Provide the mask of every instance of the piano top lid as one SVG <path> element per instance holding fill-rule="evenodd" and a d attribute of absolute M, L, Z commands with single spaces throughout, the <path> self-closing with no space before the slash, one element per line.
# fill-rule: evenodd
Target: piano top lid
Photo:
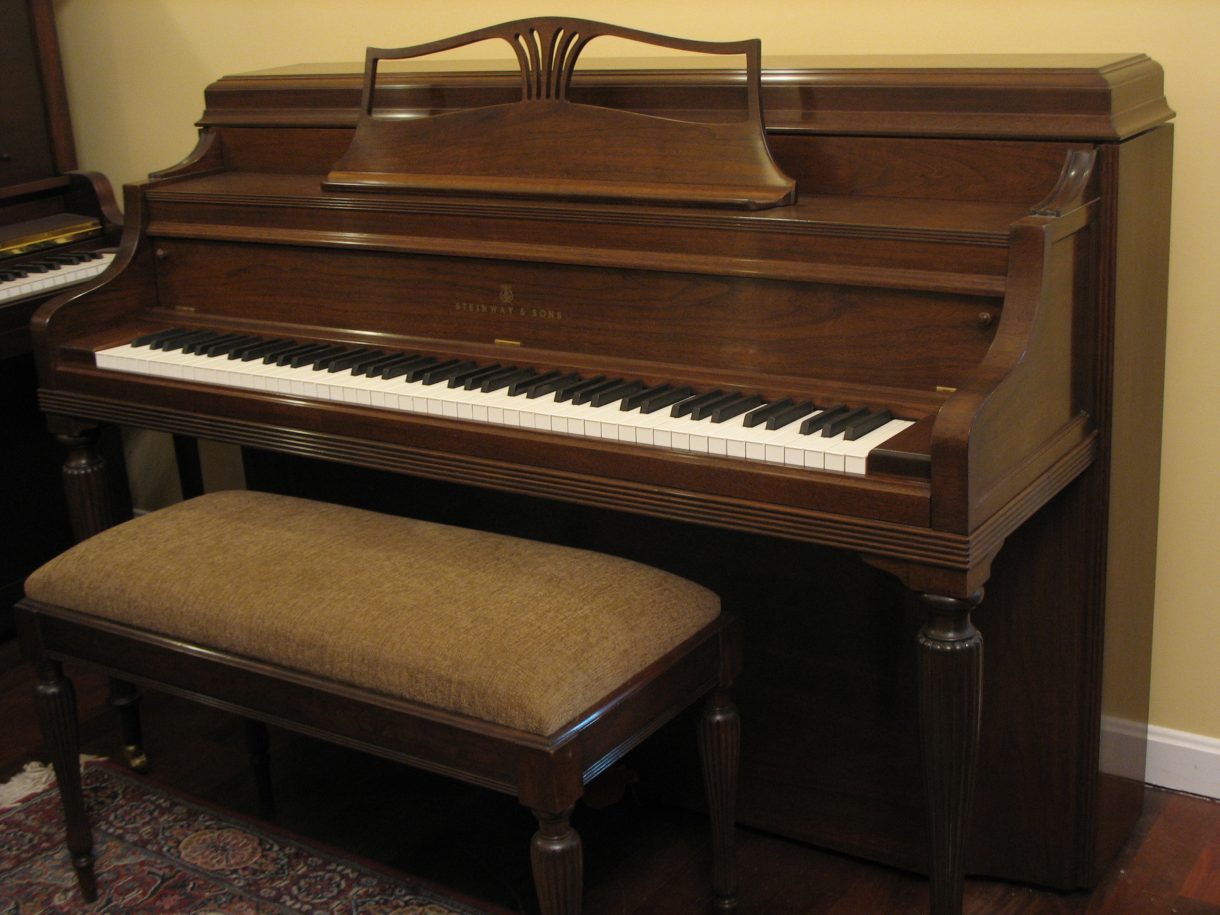
<path fill-rule="evenodd" d="M 708 42 L 674 38 L 582 19 L 544 17 L 512 21 L 411 48 L 368 48 L 357 127 L 347 152 L 332 168 L 323 186 L 328 190 L 613 201 L 758 209 L 791 203 L 795 198 L 795 182 L 779 171 L 767 147 L 760 102 L 761 44 L 757 39 L 735 42 Z M 586 45 L 605 37 L 713 57 L 728 55 L 745 62 L 744 99 L 736 111 L 719 112 L 711 120 L 664 117 L 569 97 L 578 59 Z M 398 109 L 394 92 L 385 92 L 377 74 L 382 61 L 413 60 L 492 39 L 503 40 L 517 60 L 519 98 L 422 117 Z"/>
<path fill-rule="evenodd" d="M 762 59 L 761 98 L 766 130 L 773 133 L 1008 138 L 1101 142 L 1127 139 L 1175 116 L 1165 100 L 1162 67 L 1144 54 L 1088 54 L 769 56 Z M 746 72 L 733 60 L 708 60 L 689 57 L 588 58 L 571 80 L 570 99 L 664 117 L 715 118 L 740 107 Z M 224 77 L 208 87 L 201 126 L 355 127 L 360 111 L 363 67 L 359 63 L 299 64 Z M 407 119 L 513 101 L 520 97 L 521 73 L 506 67 L 503 60 L 412 60 L 385 64 L 378 90 L 381 103 Z"/>

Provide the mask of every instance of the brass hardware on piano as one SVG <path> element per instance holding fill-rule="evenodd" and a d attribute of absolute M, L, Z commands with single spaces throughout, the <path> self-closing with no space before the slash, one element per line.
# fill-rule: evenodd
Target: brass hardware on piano
<path fill-rule="evenodd" d="M 705 68 L 564 66 L 542 78 L 525 57 L 475 69 L 378 72 L 377 63 L 490 37 L 614 34 L 653 42 L 657 37 L 566 19 L 532 19 L 394 52 L 370 50 L 365 71 L 314 79 L 289 71 L 226 77 L 208 87 L 199 145 L 182 163 L 126 190 L 126 232 L 112 271 L 86 294 L 52 301 L 34 317 L 43 406 L 54 430 L 76 442 L 91 425 L 123 423 L 345 464 L 800 544 L 810 568 L 837 564 L 883 605 L 851 609 L 854 633 L 902 632 L 901 648 L 871 657 L 866 690 L 814 691 L 811 669 L 834 665 L 834 638 L 793 639 L 789 631 L 849 612 L 814 592 L 768 619 L 736 607 L 747 637 L 742 707 L 761 709 L 744 734 L 742 821 L 900 866 L 931 871 L 935 912 L 957 911 L 967 871 L 1074 889 L 1095 880 L 1140 813 L 1143 741 L 1115 756 L 1101 731 L 1115 709 L 1115 686 L 1146 688 L 1160 401 L 1160 376 L 1130 377 L 1131 364 L 1159 366 L 1164 327 L 1166 249 L 1172 130 L 1159 66 L 1142 55 L 940 60 L 894 67 L 810 60 L 755 66 L 757 45 L 670 41 L 667 46 L 717 55 Z M 845 703 L 851 726 L 805 732 L 824 703 Z M 77 490 L 76 511 L 98 517 L 102 480 Z M 838 424 L 871 424 L 856 452 Z M 745 53 L 746 65 L 726 68 L 717 51 Z M 981 691 L 981 638 L 989 640 L 986 691 Z M 521 320 L 519 305 L 563 320 Z M 1146 696 L 1123 716 L 1146 721 Z M 646 123 L 648 143 L 621 131 Z M 474 316 L 453 303 L 488 303 Z"/>

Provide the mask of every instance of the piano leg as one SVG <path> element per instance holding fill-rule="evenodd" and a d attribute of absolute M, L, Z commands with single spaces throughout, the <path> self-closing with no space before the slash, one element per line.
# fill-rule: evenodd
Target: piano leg
<path fill-rule="evenodd" d="M 982 637 L 970 621 L 970 613 L 982 601 L 981 589 L 969 598 L 962 599 L 930 594 L 921 595 L 926 617 L 918 638 L 918 682 L 921 751 L 929 818 L 931 912 L 935 915 L 961 915 L 963 900 L 963 852 L 978 749 L 982 679 Z"/>
<path fill-rule="evenodd" d="M 70 523 L 76 540 L 81 541 L 132 516 L 128 497 L 116 483 L 109 462 L 99 446 L 100 432 L 99 427 L 88 427 L 72 433 L 61 433 L 56 436 L 68 453 L 62 469 L 63 484 L 67 499 Z"/>
<path fill-rule="evenodd" d="M 114 472 L 100 446 L 101 430 L 95 426 L 56 435 L 58 440 L 68 450 L 62 471 L 70 521 L 75 538 L 80 541 L 131 517 L 130 498 L 126 490 L 125 477 Z M 124 681 L 110 678 L 108 702 L 118 716 L 123 746 L 123 753 L 130 767 L 137 771 L 147 771 L 148 761 L 143 747 L 139 713 L 140 694 L 134 686 Z"/>

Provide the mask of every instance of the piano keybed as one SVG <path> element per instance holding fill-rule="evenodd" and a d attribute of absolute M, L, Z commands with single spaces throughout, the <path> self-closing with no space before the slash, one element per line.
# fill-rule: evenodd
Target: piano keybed
<path fill-rule="evenodd" d="M 870 452 L 912 424 L 883 410 L 780 399 L 771 400 L 757 394 L 693 388 L 599 375 L 589 376 L 418 354 L 244 334 L 172 328 L 96 352 L 97 368 L 374 408 L 634 444 L 664 450 L 863 475 Z"/>

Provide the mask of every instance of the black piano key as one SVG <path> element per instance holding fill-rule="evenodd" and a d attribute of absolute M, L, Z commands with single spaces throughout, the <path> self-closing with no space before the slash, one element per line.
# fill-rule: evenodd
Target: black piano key
<path fill-rule="evenodd" d="M 577 396 L 589 389 L 598 387 L 608 380 L 605 375 L 598 375 L 591 378 L 582 378 L 578 381 L 563 385 L 556 389 L 555 398 L 556 403 L 572 400 Z"/>
<path fill-rule="evenodd" d="M 220 345 L 237 339 L 242 335 L 232 332 L 230 333 L 221 333 L 209 339 L 201 341 L 195 341 L 186 348 L 184 348 L 184 352 L 191 352 L 202 356 L 206 356 L 209 350 L 214 346 Z"/>
<path fill-rule="evenodd" d="M 446 362 L 441 362 L 438 357 L 424 357 L 424 359 L 411 367 L 404 375 L 405 382 L 412 383 L 419 381 L 424 371 L 434 367 L 456 363 L 458 360 L 449 360 Z"/>
<path fill-rule="evenodd" d="M 715 407 L 709 415 L 712 423 L 721 423 L 754 409 L 765 403 L 765 399 L 760 395 L 743 396 L 732 402 Z"/>
<path fill-rule="evenodd" d="M 323 344 L 311 343 L 298 343 L 293 346 L 271 353 L 264 357 L 264 362 L 284 366 L 290 364 L 296 357 L 307 354 L 315 354 L 325 348 Z"/>
<path fill-rule="evenodd" d="M 473 390 L 481 386 L 486 379 L 507 371 L 515 371 L 516 367 L 505 367 L 499 363 L 494 363 L 489 365 L 476 363 L 474 367 L 450 378 L 448 384 L 452 388 L 462 387 L 466 390 Z"/>
<path fill-rule="evenodd" d="M 782 428 L 806 416 L 817 408 L 812 401 L 804 401 L 798 404 L 793 404 L 769 417 L 766 421 L 766 427 L 768 431 L 774 431 Z"/>
<path fill-rule="evenodd" d="M 187 341 L 200 333 L 198 330 L 186 329 L 179 329 L 172 333 L 153 341 L 149 344 L 151 349 L 169 349 L 176 348 L 176 344 L 180 341 Z"/>
<path fill-rule="evenodd" d="M 384 361 L 394 355 L 384 350 L 378 349 L 369 349 L 366 355 L 353 361 L 347 368 L 354 375 L 366 375 L 369 368 Z"/>
<path fill-rule="evenodd" d="M 478 386 L 479 390 L 484 393 L 491 393 L 537 377 L 538 373 L 534 370 L 529 368 L 510 367 L 510 369 L 498 372 L 484 378 Z"/>
<path fill-rule="evenodd" d="M 639 391 L 624 398 L 620 406 L 620 410 L 629 411 L 639 408 L 647 398 L 661 395 L 667 392 L 674 390 L 672 386 L 667 384 L 660 384 L 647 387 Z"/>
<path fill-rule="evenodd" d="M 683 387 L 675 388 L 669 387 L 669 389 L 657 392 L 646 397 L 641 401 L 639 408 L 642 414 L 650 414 L 674 405 L 678 405 L 693 398 L 695 393 L 691 387 Z"/>
<path fill-rule="evenodd" d="M 322 371 L 328 368 L 332 361 L 337 358 L 355 352 L 351 347 L 338 344 L 326 344 L 322 350 L 312 353 L 309 359 L 300 363 L 301 367 L 308 365 L 315 371 Z M 297 363 L 293 362 L 295 368 Z"/>
<path fill-rule="evenodd" d="M 728 392 L 717 398 L 694 406 L 690 412 L 691 420 L 698 421 L 710 417 L 715 410 L 729 406 L 743 397 L 740 393 L 734 393 Z"/>
<path fill-rule="evenodd" d="M 550 377 L 544 376 L 525 386 L 524 391 L 528 399 L 533 399 L 551 394 L 558 390 L 562 385 L 580 382 L 581 376 L 572 372 L 566 374 L 556 374 Z"/>
<path fill-rule="evenodd" d="M 240 348 L 229 354 L 229 358 L 238 358 L 244 361 L 252 361 L 263 358 L 272 353 L 279 352 L 289 347 L 296 345 L 296 341 L 283 338 L 274 338 L 247 348 Z"/>
<path fill-rule="evenodd" d="M 73 252 L 58 252 L 44 255 L 42 259 L 55 263 L 66 265 L 76 265 L 85 261 L 87 259 L 81 253 Z"/>
<path fill-rule="evenodd" d="M 598 384 L 593 385 L 581 388 L 573 393 L 572 402 L 575 405 L 582 405 L 589 404 L 594 396 L 607 391 L 623 383 L 622 379 L 607 379 Z"/>
<path fill-rule="evenodd" d="M 838 416 L 848 411 L 847 405 L 838 404 L 827 407 L 817 414 L 805 420 L 800 427 L 799 432 L 806 435 L 811 434 L 821 429 L 828 423 Z"/>
<path fill-rule="evenodd" d="M 562 377 L 562 373 L 556 369 L 540 374 L 531 370 L 532 375 L 510 383 L 507 392 L 509 396 L 520 396 L 527 393 L 530 388 Z"/>
<path fill-rule="evenodd" d="M 629 382 L 621 382 L 605 390 L 596 393 L 589 401 L 591 406 L 600 408 L 620 400 L 630 395 L 646 389 L 646 385 L 638 380 Z"/>
<path fill-rule="evenodd" d="M 884 409 L 859 418 L 850 424 L 845 430 L 845 440 L 853 441 L 880 427 L 894 418 L 890 410 Z"/>
<path fill-rule="evenodd" d="M 475 366 L 475 362 L 452 359 L 428 368 L 420 373 L 419 380 L 425 385 L 430 385 L 438 383 Z"/>
<path fill-rule="evenodd" d="M 671 416 L 680 417 L 693 414 L 695 410 L 699 410 L 707 405 L 715 403 L 729 396 L 721 390 L 714 390 L 676 403 L 671 411 Z"/>
<path fill-rule="evenodd" d="M 211 332 L 208 336 L 198 339 L 193 340 L 189 343 L 183 346 L 182 351 L 186 354 L 197 354 L 202 355 L 204 349 L 213 344 L 223 342 L 235 335 L 226 334 L 221 332 Z"/>
<path fill-rule="evenodd" d="M 187 332 L 181 328 L 171 328 L 143 335 L 132 341 L 130 345 L 134 347 L 150 346 L 155 342 Z"/>
<path fill-rule="evenodd" d="M 308 366 L 313 370 L 320 370 L 324 367 L 319 364 L 320 360 L 327 359 L 348 351 L 346 347 L 333 344 L 316 344 L 314 348 L 301 352 L 290 358 L 287 364 L 294 368 L 303 368 Z"/>
<path fill-rule="evenodd" d="M 860 407 L 849 411 L 836 417 L 822 427 L 822 437 L 832 437 L 842 433 L 854 420 L 868 416 L 868 411 L 866 408 Z"/>
<path fill-rule="evenodd" d="M 201 341 L 212 337 L 216 333 L 213 331 L 201 330 L 197 330 L 182 336 L 174 338 L 163 342 L 160 348 L 165 351 L 170 352 L 177 350 L 188 351 L 186 348 L 198 341 Z"/>
<path fill-rule="evenodd" d="M 377 351 L 378 355 L 360 361 L 351 367 L 352 375 L 367 375 L 373 378 L 373 373 L 377 371 L 383 366 L 401 358 L 403 354 L 399 353 L 389 353 L 382 351 Z"/>
<path fill-rule="evenodd" d="M 364 348 L 353 351 L 349 351 L 346 355 L 328 360 L 326 369 L 330 374 L 351 369 L 359 364 L 379 358 L 385 355 L 385 351 L 368 348 Z"/>
<path fill-rule="evenodd" d="M 431 358 L 420 354 L 408 354 L 377 369 L 370 371 L 370 376 L 381 377 L 388 380 L 405 375 L 414 368 L 424 363 Z"/>
<path fill-rule="evenodd" d="M 239 346 L 245 346 L 262 339 L 253 335 L 243 334 L 234 334 L 228 340 L 215 342 L 203 348 L 200 352 L 207 357 L 212 358 L 230 353 Z"/>
<path fill-rule="evenodd" d="M 790 398 L 784 398 L 776 401 L 767 402 L 750 411 L 743 419 L 743 428 L 753 428 L 765 422 L 775 415 L 779 414 L 795 404 Z"/>

